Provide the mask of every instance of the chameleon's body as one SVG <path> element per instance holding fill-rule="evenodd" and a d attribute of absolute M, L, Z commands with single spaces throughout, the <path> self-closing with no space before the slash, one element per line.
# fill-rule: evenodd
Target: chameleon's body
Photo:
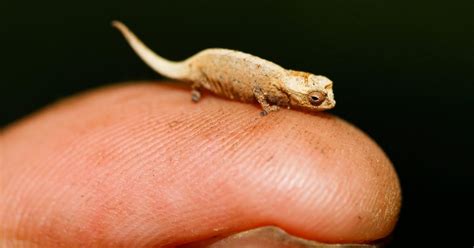
<path fill-rule="evenodd" d="M 314 111 L 319 111 L 329 109 L 335 106 L 334 96 L 332 90 L 332 82 L 324 76 L 317 76 L 309 73 L 290 70 L 285 69 L 271 62 L 252 55 L 237 51 L 225 49 L 206 49 L 181 62 L 169 61 L 155 54 L 138 39 L 125 25 L 119 22 L 113 22 L 114 26 L 120 30 L 136 53 L 152 68 L 159 73 L 167 77 L 192 83 L 192 99 L 197 102 L 200 98 L 200 89 L 204 88 L 218 95 L 233 99 L 237 99 L 244 102 L 258 102 L 262 106 L 264 115 L 281 107 L 294 107 Z"/>

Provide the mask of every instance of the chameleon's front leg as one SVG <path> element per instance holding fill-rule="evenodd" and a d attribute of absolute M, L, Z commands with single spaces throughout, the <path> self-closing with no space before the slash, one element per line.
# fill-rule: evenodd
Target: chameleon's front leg
<path fill-rule="evenodd" d="M 263 110 L 260 114 L 265 117 L 268 113 L 279 110 L 279 106 L 275 105 L 270 105 L 267 100 L 265 94 L 260 87 L 257 86 L 253 88 L 253 93 L 256 99 L 261 106 Z"/>

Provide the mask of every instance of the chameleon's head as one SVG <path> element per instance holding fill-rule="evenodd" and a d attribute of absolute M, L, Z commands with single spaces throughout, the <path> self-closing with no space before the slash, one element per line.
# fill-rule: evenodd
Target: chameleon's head
<path fill-rule="evenodd" d="M 311 111 L 321 111 L 333 108 L 335 104 L 334 96 L 332 86 L 332 81 L 325 77 L 304 72 L 294 71 L 290 70 L 288 76 L 284 79 L 285 90 L 290 99 L 290 106 L 305 109 Z"/>

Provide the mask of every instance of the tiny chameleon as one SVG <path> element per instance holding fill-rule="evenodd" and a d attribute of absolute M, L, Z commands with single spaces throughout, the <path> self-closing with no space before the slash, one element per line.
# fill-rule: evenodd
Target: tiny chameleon
<path fill-rule="evenodd" d="M 170 61 L 156 54 L 138 38 L 122 23 L 114 20 L 111 24 L 121 32 L 132 48 L 145 63 L 158 73 L 169 78 L 189 82 L 192 89 L 191 100 L 197 103 L 201 97 L 201 90 L 205 89 L 217 95 L 246 102 L 258 102 L 263 110 L 260 115 L 264 116 L 271 112 L 276 111 L 281 107 L 301 109 L 312 112 L 330 109 L 335 106 L 332 82 L 326 77 L 305 72 L 286 69 L 276 64 L 253 55 L 233 50 L 217 48 L 206 49 L 180 62 Z"/>

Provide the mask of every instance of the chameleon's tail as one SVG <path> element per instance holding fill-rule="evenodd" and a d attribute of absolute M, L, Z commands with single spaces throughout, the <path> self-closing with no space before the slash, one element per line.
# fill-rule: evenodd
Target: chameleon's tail
<path fill-rule="evenodd" d="M 155 53 L 149 48 L 138 38 L 121 22 L 117 21 L 113 21 L 112 26 L 116 28 L 121 32 L 128 42 L 129 44 L 142 60 L 155 71 L 167 77 L 175 79 L 184 79 L 188 74 L 188 68 L 181 62 L 176 62 L 165 59 Z"/>

